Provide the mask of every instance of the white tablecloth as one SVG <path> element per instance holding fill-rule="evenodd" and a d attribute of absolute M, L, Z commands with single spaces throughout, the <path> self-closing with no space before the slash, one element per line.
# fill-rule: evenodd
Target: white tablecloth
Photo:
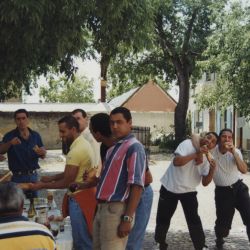
<path fill-rule="evenodd" d="M 57 248 L 57 250 L 72 250 L 73 246 L 73 242 L 72 235 L 71 231 L 63 231 L 65 232 L 60 232 L 57 236 L 56 242 Z"/>

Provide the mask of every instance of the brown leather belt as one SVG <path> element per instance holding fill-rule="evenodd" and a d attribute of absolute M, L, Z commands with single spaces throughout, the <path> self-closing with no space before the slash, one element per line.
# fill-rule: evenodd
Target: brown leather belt
<path fill-rule="evenodd" d="M 102 200 L 98 199 L 97 202 L 98 204 L 102 204 L 115 203 L 124 203 L 127 201 L 112 201 Z"/>
<path fill-rule="evenodd" d="M 98 204 L 109 203 L 109 201 L 103 200 L 97 200 Z"/>

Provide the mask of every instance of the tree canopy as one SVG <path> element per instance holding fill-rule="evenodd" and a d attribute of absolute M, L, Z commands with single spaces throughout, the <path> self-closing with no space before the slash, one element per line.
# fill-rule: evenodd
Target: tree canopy
<path fill-rule="evenodd" d="M 175 134 L 178 142 L 185 138 L 186 120 L 189 98 L 189 92 L 191 79 L 197 79 L 199 71 L 196 62 L 202 58 L 202 54 L 207 46 L 207 37 L 211 34 L 213 25 L 214 18 L 218 13 L 224 7 L 225 1 L 197 0 L 179 0 L 173 1 L 157 0 L 155 6 L 154 32 L 151 35 L 153 46 L 142 52 L 137 56 L 136 61 L 134 54 L 129 60 L 125 54 L 116 58 L 111 70 L 111 74 L 115 75 L 115 88 L 119 90 L 121 84 L 122 86 L 129 76 L 134 77 L 131 81 L 131 87 L 134 81 L 136 84 L 142 75 L 162 80 L 165 79 L 168 83 L 174 81 L 179 85 L 179 101 L 176 108 L 175 115 Z M 129 64 L 126 62 L 132 62 Z"/>
<path fill-rule="evenodd" d="M 45 102 L 58 103 L 75 103 L 94 102 L 93 95 L 93 82 L 88 80 L 85 76 L 80 77 L 76 76 L 72 79 L 68 79 L 64 76 L 62 76 L 58 79 L 55 79 L 55 77 L 51 76 L 48 82 L 48 86 L 41 86 L 40 89 L 40 96 L 45 99 Z"/>
<path fill-rule="evenodd" d="M 223 15 L 218 16 L 218 26 L 216 30 L 209 39 L 209 46 L 205 53 L 208 60 L 202 63 L 204 70 L 216 72 L 216 84 L 205 88 L 201 94 L 197 96 L 197 101 L 200 108 L 213 108 L 217 105 L 222 109 L 232 105 L 246 117 L 250 117 L 250 67 L 250 7 L 244 7 L 239 3 L 234 3 L 228 11 Z"/>
<path fill-rule="evenodd" d="M 104 85 L 101 90 L 105 95 L 108 68 L 112 59 L 114 59 L 118 52 L 122 50 L 124 52 L 137 51 L 148 46 L 150 40 L 148 35 L 153 27 L 153 7 L 154 1 L 150 0 L 140 0 L 134 1 L 126 0 L 120 1 L 110 0 L 106 1 L 100 0 L 96 0 L 95 6 L 90 15 L 87 23 L 92 35 L 92 45 L 96 52 L 97 51 L 100 56 L 101 78 Z M 105 97 L 101 97 L 103 102 Z"/>
<path fill-rule="evenodd" d="M 42 74 L 46 74 L 51 71 L 63 73 L 68 77 L 72 76 L 76 69 L 73 62 L 73 56 L 79 56 L 83 58 L 95 55 L 94 51 L 101 55 L 101 76 L 106 79 L 106 72 L 110 59 L 116 54 L 117 50 L 121 43 L 125 44 L 124 49 L 131 46 L 135 49 L 144 45 L 148 40 L 146 39 L 152 17 L 151 0 L 140 0 L 136 1 L 124 0 L 109 0 L 105 1 L 99 0 L 89 1 L 83 0 L 57 0 L 53 1 L 45 0 L 31 1 L 33 0 L 17 1 L 2 0 L 0 4 L 0 51 L 1 55 L 0 62 L 0 79 L 1 89 L 5 90 L 2 95 L 8 97 L 14 94 L 13 87 L 8 87 L 11 85 L 24 88 L 28 92 L 31 84 L 36 84 L 36 78 Z"/>
<path fill-rule="evenodd" d="M 86 50 L 88 45 L 87 40 L 88 34 L 84 25 L 89 12 L 92 7 L 92 1 L 80 0 L 74 0 L 70 1 L 64 0 L 57 0 L 53 1 L 47 0 L 43 0 L 31 1 L 27 0 L 21 1 L 15 0 L 11 1 L 7 0 L 2 0 L 0 4 L 0 81 L 1 89 L 6 89 L 7 98 L 11 95 L 11 91 L 14 87 L 9 86 L 14 85 L 19 88 L 23 86 L 28 93 L 29 91 L 29 86 L 35 83 L 34 79 L 42 74 L 45 74 L 52 69 L 58 71 L 63 72 L 68 76 L 72 75 L 75 69 L 73 63 L 72 56 L 81 54 Z"/>

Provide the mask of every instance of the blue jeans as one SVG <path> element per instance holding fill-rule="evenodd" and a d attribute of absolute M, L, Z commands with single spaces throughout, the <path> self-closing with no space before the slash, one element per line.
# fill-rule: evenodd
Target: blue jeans
<path fill-rule="evenodd" d="M 74 198 L 70 197 L 72 198 L 69 198 L 69 213 L 71 221 L 72 231 L 73 242 L 74 248 L 76 250 L 92 250 L 92 240 L 90 234 L 89 235 L 87 224 L 81 209 L 77 202 L 76 202 Z"/>
<path fill-rule="evenodd" d="M 39 174 L 35 173 L 31 175 L 16 175 L 14 174 L 11 179 L 12 182 L 19 183 L 32 183 L 30 182 L 34 183 L 38 181 L 38 175 Z M 27 190 L 25 191 L 24 192 L 24 193 L 27 199 L 28 198 L 34 198 L 38 197 L 38 191 L 35 191 Z"/>
<path fill-rule="evenodd" d="M 146 229 L 150 216 L 151 209 L 153 200 L 153 191 L 151 186 L 150 185 L 145 188 L 145 189 L 142 194 L 140 201 L 136 210 L 135 219 L 135 223 L 133 227 L 131 232 L 130 232 L 126 248 L 126 250 L 138 250 L 142 249 L 142 246 Z"/>

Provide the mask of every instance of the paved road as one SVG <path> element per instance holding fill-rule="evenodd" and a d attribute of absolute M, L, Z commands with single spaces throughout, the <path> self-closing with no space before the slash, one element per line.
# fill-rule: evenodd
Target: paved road
<path fill-rule="evenodd" d="M 215 238 L 213 229 L 214 225 L 215 217 L 214 192 L 214 184 L 212 183 L 207 187 L 203 187 L 201 184 L 198 188 L 199 212 L 203 225 L 205 231 L 207 244 L 210 249 L 214 249 L 215 245 L 214 240 Z M 154 242 L 154 234 L 155 222 L 160 185 L 160 179 L 166 170 L 169 164 L 169 161 L 160 161 L 151 162 L 150 170 L 152 171 L 154 179 L 152 185 L 154 192 L 154 198 L 151 216 L 147 229 L 143 250 L 154 250 L 158 249 L 156 244 Z M 172 219 L 170 229 L 167 238 L 169 246 L 168 250 L 194 250 L 189 236 L 187 227 L 182 209 L 180 205 L 178 205 L 177 209 Z M 226 240 L 225 249 L 228 250 L 250 250 L 250 248 L 245 231 L 245 228 L 237 211 L 236 211 L 233 222 L 232 229 L 229 236 Z M 63 171 L 64 167 L 64 160 L 59 151 L 51 151 L 45 160 L 41 160 L 41 173 L 52 174 L 58 171 Z M 250 173 L 244 175 L 244 181 L 250 188 Z M 7 170 L 7 162 L 0 162 L 0 170 Z M 58 196 L 60 196 L 62 192 L 58 192 Z M 61 201 L 62 197 L 57 198 Z"/>
<path fill-rule="evenodd" d="M 207 244 L 210 250 L 215 248 L 214 238 L 215 239 L 213 228 L 214 227 L 215 215 L 214 192 L 214 184 L 212 183 L 207 187 L 199 186 L 198 189 L 199 212 L 203 225 L 205 231 Z M 168 250 L 192 250 L 193 248 L 192 243 L 189 236 L 187 227 L 181 205 L 179 203 L 177 209 L 172 219 L 170 229 L 167 238 L 169 246 Z M 151 163 L 150 169 L 152 172 L 154 179 L 152 186 L 154 191 L 154 197 L 153 206 L 149 223 L 147 228 L 147 232 L 143 250 L 154 250 L 158 249 L 153 239 L 155 224 L 160 185 L 160 179 L 166 170 L 169 164 L 169 161 L 156 161 Z M 242 222 L 238 211 L 236 211 L 233 222 L 232 229 L 229 236 L 226 238 L 225 249 L 246 250 L 250 249 L 245 230 L 245 228 Z M 250 187 L 250 173 L 244 175 L 244 182 Z"/>

